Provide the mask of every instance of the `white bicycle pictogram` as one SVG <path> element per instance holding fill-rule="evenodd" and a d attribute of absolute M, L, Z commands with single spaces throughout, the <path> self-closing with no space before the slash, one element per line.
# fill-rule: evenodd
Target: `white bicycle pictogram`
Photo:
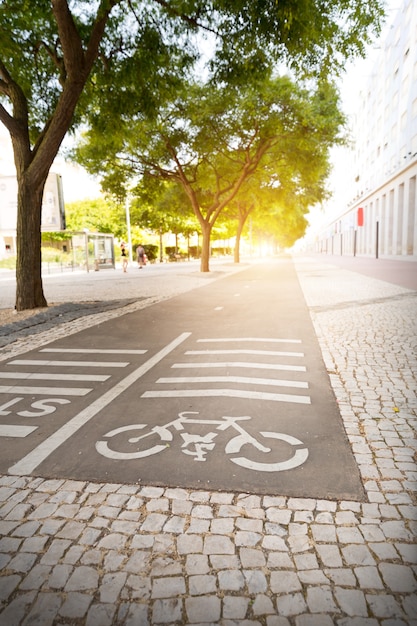
<path fill-rule="evenodd" d="M 200 413 L 187 411 L 180 413 L 176 419 L 162 426 L 156 426 L 142 434 L 128 438 L 128 444 L 139 444 L 155 434 L 162 442 L 147 448 L 129 452 L 118 451 L 111 448 L 112 439 L 119 435 L 146 428 L 147 424 L 133 424 L 121 427 L 110 431 L 104 435 L 109 441 L 105 440 L 97 441 L 95 445 L 98 452 L 105 457 L 115 460 L 124 460 L 144 458 L 162 452 L 168 448 L 173 440 L 175 432 L 179 433 L 183 441 L 180 449 L 183 453 L 194 457 L 195 461 L 205 461 L 208 453 L 213 450 L 216 445 L 214 441 L 219 433 L 212 431 L 204 435 L 190 433 L 185 430 L 186 425 L 197 424 L 213 425 L 217 431 L 224 431 L 230 428 L 239 433 L 229 440 L 225 447 L 225 454 L 239 454 L 243 446 L 248 444 L 262 453 L 269 454 L 274 450 L 264 445 L 244 429 L 238 422 L 253 419 L 249 416 L 241 416 L 237 417 L 225 416 L 218 420 L 198 419 L 194 417 Z M 228 459 L 239 466 L 252 470 L 267 472 L 274 472 L 292 469 L 304 463 L 308 456 L 308 449 L 304 447 L 297 447 L 288 459 L 277 462 L 261 462 L 252 460 L 243 456 L 236 456 Z M 291 446 L 304 446 L 303 442 L 291 435 L 268 431 L 260 431 L 261 438 L 283 441 Z"/>

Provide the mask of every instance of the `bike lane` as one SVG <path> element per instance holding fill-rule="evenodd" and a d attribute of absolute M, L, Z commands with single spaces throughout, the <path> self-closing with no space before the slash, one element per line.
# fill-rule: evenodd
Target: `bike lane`
<path fill-rule="evenodd" d="M 293 265 L 289 258 L 259 264 L 193 291 L 99 325 L 2 364 L 1 369 L 9 377 L 10 389 L 3 385 L 0 415 L 3 427 L 21 428 L 21 433 L 3 430 L 7 449 L 1 461 L 1 470 L 12 474 L 192 488 L 323 498 L 364 499 L 361 482 Z"/>

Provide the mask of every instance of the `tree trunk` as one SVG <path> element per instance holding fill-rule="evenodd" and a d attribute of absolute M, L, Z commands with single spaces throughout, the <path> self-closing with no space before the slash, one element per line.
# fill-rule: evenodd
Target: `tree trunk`
<path fill-rule="evenodd" d="M 200 272 L 209 272 L 210 247 L 210 242 L 212 226 L 205 222 L 201 224 L 202 230 L 202 245 L 201 249 Z"/>
<path fill-rule="evenodd" d="M 243 229 L 245 223 L 245 219 L 239 219 L 238 222 L 236 235 L 234 253 L 234 263 L 240 263 L 240 245 L 241 237 Z"/>
<path fill-rule="evenodd" d="M 27 309 L 46 307 L 47 303 L 43 291 L 41 272 L 41 215 L 43 194 L 46 178 L 39 184 L 35 186 L 29 178 L 23 175 L 18 177 L 17 242 L 16 285 L 16 309 L 19 311 Z"/>

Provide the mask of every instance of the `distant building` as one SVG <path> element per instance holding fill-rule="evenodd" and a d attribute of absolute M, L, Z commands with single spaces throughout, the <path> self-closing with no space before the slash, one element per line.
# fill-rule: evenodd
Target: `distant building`
<path fill-rule="evenodd" d="M 345 210 L 316 237 L 315 250 L 322 253 L 417 259 L 417 60 L 417 2 L 413 0 L 404 0 L 382 45 L 364 91 L 358 93 L 356 114 L 352 121 L 353 150 L 350 155 L 350 164 L 346 161 L 346 175 L 351 177 L 348 188 L 350 196 L 346 198 Z"/>
<path fill-rule="evenodd" d="M 0 176 L 0 259 L 6 256 L 16 254 L 17 198 L 17 193 L 18 189 L 16 176 L 11 175 L 9 176 Z M 59 174 L 49 173 L 45 186 L 43 197 L 41 230 L 48 232 L 59 231 L 65 229 L 65 212 L 62 185 L 62 178 Z"/>

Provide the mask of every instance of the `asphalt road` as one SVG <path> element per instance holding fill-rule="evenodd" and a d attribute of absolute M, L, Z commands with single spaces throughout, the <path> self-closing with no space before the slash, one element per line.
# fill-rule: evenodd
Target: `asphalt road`
<path fill-rule="evenodd" d="M 0 426 L 4 451 L 0 461 L 0 473 L 179 487 L 308 497 L 363 500 L 363 489 L 300 287 L 291 259 L 256 265 L 196 289 L 95 326 L 0 364 L 1 385 Z"/>

